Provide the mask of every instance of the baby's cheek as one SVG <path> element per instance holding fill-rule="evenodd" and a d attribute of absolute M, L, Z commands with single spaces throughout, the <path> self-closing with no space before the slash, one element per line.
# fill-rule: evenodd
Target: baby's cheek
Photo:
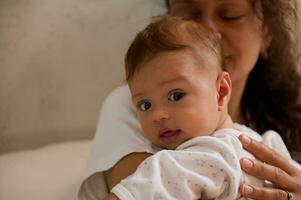
<path fill-rule="evenodd" d="M 212 131 L 211 125 L 211 121 L 209 116 L 203 114 L 197 113 L 199 114 L 191 115 L 190 114 L 190 119 L 188 116 L 186 119 L 187 123 L 188 122 L 186 126 L 188 130 L 188 134 L 193 137 L 196 136 L 204 135 L 208 135 L 210 131 Z"/>
<path fill-rule="evenodd" d="M 193 111 L 191 112 L 183 112 L 179 117 L 180 124 L 184 127 L 182 128 L 188 129 L 185 131 L 190 131 L 190 132 L 196 129 L 198 129 L 199 125 L 201 121 L 200 114 L 194 113 Z"/>
<path fill-rule="evenodd" d="M 140 121 L 141 126 L 142 130 L 146 136 L 147 134 L 148 136 L 149 130 L 149 124 L 146 122 L 142 120 L 143 121 Z"/>
<path fill-rule="evenodd" d="M 143 134 L 147 139 L 153 142 L 156 138 L 155 139 L 156 135 L 156 131 L 152 125 L 151 127 L 151 124 L 147 122 L 143 123 L 141 123 Z"/>

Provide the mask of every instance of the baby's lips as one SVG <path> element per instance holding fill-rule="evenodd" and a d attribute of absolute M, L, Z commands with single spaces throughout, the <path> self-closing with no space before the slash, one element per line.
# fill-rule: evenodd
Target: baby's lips
<path fill-rule="evenodd" d="M 166 130 L 164 133 L 163 131 L 161 135 L 160 133 L 160 140 L 161 140 L 166 144 L 170 144 L 174 143 L 178 141 L 181 130 L 179 129 L 168 129 L 170 130 Z"/>
<path fill-rule="evenodd" d="M 165 128 L 160 128 L 159 132 L 160 136 L 167 134 L 171 132 L 173 132 L 177 131 L 177 129 Z"/>

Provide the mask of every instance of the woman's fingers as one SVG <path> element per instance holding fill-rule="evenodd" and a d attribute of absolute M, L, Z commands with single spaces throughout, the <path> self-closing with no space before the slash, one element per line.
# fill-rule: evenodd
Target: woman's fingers
<path fill-rule="evenodd" d="M 296 170 L 294 166 L 289 163 L 285 158 L 275 151 L 263 143 L 252 139 L 244 135 L 240 135 L 239 138 L 244 148 L 255 156 L 262 161 L 278 168 L 284 171 L 289 174 L 293 174 Z M 276 169 L 273 171 L 278 173 L 273 175 L 276 175 L 274 176 L 282 175 L 282 172 L 278 172 L 280 170 Z M 274 171 L 277 170 L 279 170 L 278 171 Z"/>
<path fill-rule="evenodd" d="M 273 200 L 288 200 L 288 193 L 284 190 L 279 189 L 271 188 L 258 187 L 245 184 L 242 184 L 240 187 L 240 193 L 245 197 L 247 197 L 256 200 L 270 199 Z"/>
<path fill-rule="evenodd" d="M 277 167 L 272 166 L 268 164 L 263 163 L 257 160 L 252 160 L 244 158 L 239 161 L 243 170 L 247 172 L 249 174 L 258 178 L 262 180 L 268 180 L 275 184 L 279 188 L 292 191 L 297 189 L 296 187 L 297 185 L 295 181 L 292 176 L 291 176 L 281 169 Z"/>
<path fill-rule="evenodd" d="M 259 160 L 243 158 L 239 161 L 243 170 L 249 174 L 258 178 L 262 180 L 267 180 L 274 183 L 274 188 L 255 186 L 243 184 L 241 185 L 240 189 L 242 196 L 251 198 L 256 200 L 269 199 L 282 200 L 292 199 L 289 195 L 293 195 L 293 199 L 297 200 L 301 200 L 301 171 L 289 161 L 263 143 L 252 139 L 244 135 L 240 135 L 239 138 L 244 148 L 249 152 L 259 159 Z M 290 193 L 286 192 L 289 191 Z"/>

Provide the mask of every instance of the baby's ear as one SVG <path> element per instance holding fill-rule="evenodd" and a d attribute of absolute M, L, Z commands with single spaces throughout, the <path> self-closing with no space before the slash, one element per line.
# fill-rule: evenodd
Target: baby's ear
<path fill-rule="evenodd" d="M 226 72 L 221 72 L 218 76 L 216 83 L 218 106 L 218 111 L 220 111 L 224 108 L 223 107 L 227 106 L 228 103 L 230 99 L 232 87 L 232 82 L 228 73 Z"/>

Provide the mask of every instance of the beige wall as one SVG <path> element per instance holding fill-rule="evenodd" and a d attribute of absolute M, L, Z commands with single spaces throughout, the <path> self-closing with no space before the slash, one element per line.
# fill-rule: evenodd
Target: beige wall
<path fill-rule="evenodd" d="M 141 29 L 148 21 L 148 17 L 162 11 L 163 6 L 163 0 L 0 0 L 0 153 L 3 152 L 28 148 L 32 148 L 52 142 L 84 138 L 89 138 L 93 136 L 101 103 L 109 92 L 123 81 L 123 56 L 136 31 Z"/>
<path fill-rule="evenodd" d="M 123 56 L 130 41 L 138 29 L 146 24 L 148 17 L 162 8 L 162 2 L 145 0 L 0 0 L 0 152 L 36 147 L 47 143 L 72 139 L 91 138 L 94 132 L 101 104 L 107 94 L 123 81 Z"/>

